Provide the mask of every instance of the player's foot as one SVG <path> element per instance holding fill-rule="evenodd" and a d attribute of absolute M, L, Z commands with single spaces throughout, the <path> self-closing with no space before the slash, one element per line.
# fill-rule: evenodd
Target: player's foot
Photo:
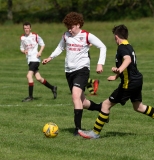
<path fill-rule="evenodd" d="M 98 89 L 99 84 L 99 80 L 95 80 L 93 84 L 94 91 L 95 95 Z"/>
<path fill-rule="evenodd" d="M 23 102 L 28 102 L 33 100 L 33 97 L 29 97 L 31 96 L 27 97 L 26 98 L 21 101 Z"/>
<path fill-rule="evenodd" d="M 94 93 L 91 93 L 90 96 L 96 96 L 98 94 Z"/>
<path fill-rule="evenodd" d="M 79 136 L 78 131 L 78 129 L 76 127 L 73 134 L 75 136 Z"/>
<path fill-rule="evenodd" d="M 78 130 L 78 134 L 84 138 L 89 139 L 96 139 L 100 137 L 100 135 L 95 133 L 93 130 L 89 131 Z"/>
<path fill-rule="evenodd" d="M 54 86 L 52 90 L 53 96 L 54 94 L 54 99 L 58 98 L 57 97 L 57 86 Z"/>

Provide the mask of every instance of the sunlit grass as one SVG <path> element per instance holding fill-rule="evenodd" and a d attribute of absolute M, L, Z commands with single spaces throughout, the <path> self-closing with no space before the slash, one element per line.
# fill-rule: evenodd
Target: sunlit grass
<path fill-rule="evenodd" d="M 65 52 L 46 65 L 40 65 L 40 74 L 52 84 L 58 86 L 58 98 L 54 100 L 51 91 L 35 80 L 34 94 L 35 100 L 29 103 L 23 103 L 20 101 L 28 95 L 28 89 L 26 75 L 28 67 L 25 57 L 19 50 L 20 40 L 20 35 L 23 33 L 22 28 L 22 23 L 18 25 L 6 25 L 0 26 L 1 37 L 0 48 L 0 76 L 1 81 L 0 86 L 1 90 L 0 105 L 0 156 L 2 160 L 62 160 L 138 160 L 149 160 L 153 159 L 153 142 L 154 138 L 153 133 L 153 120 L 147 116 L 134 112 L 129 101 L 125 106 L 117 105 L 111 111 L 109 124 L 105 125 L 101 133 L 101 138 L 97 140 L 86 140 L 79 137 L 74 137 L 72 133 L 74 129 L 73 110 L 73 106 L 70 93 L 65 76 L 64 69 L 64 64 Z M 83 28 L 84 29 L 98 36 L 104 43 L 107 47 L 107 56 L 106 63 L 104 67 L 104 74 L 98 75 L 95 71 L 99 54 L 99 50 L 93 46 L 90 51 L 91 55 L 91 77 L 100 79 L 100 84 L 98 92 L 98 96 L 90 96 L 88 91 L 85 92 L 87 98 L 96 102 L 100 102 L 107 98 L 113 90 L 117 87 L 119 80 L 112 82 L 107 82 L 107 77 L 112 74 L 111 69 L 115 62 L 116 45 L 112 33 L 112 29 L 114 25 L 125 24 L 129 27 L 129 41 L 133 46 L 137 55 L 137 61 L 139 69 L 143 74 L 144 78 L 143 93 L 143 102 L 148 105 L 153 105 L 154 86 L 153 83 L 154 76 L 153 71 L 153 39 L 154 35 L 153 28 L 154 19 L 142 19 L 137 21 L 98 22 L 87 22 Z M 48 57 L 59 43 L 61 37 L 66 28 L 61 24 L 52 23 L 54 24 L 32 24 L 32 31 L 36 32 L 44 39 L 46 46 L 41 59 Z M 59 135 L 53 139 L 46 138 L 42 133 L 42 129 L 45 123 L 51 121 L 55 122 L 59 127 Z M 82 127 L 85 129 L 92 129 L 98 113 L 85 110 L 83 113 Z"/>

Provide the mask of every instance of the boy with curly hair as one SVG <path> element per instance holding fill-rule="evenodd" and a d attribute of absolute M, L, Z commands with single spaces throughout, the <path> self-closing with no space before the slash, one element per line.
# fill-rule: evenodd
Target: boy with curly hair
<path fill-rule="evenodd" d="M 103 72 L 103 66 L 105 62 L 106 56 L 106 46 L 102 43 L 103 42 L 94 35 L 86 31 L 81 29 L 84 24 L 83 15 L 76 12 L 71 12 L 67 14 L 63 20 L 64 25 L 66 26 L 67 30 L 63 35 L 60 42 L 57 47 L 51 55 L 47 58 L 42 61 L 43 65 L 49 62 L 62 53 L 63 50 L 66 50 L 65 67 L 66 78 L 71 92 L 72 94 L 72 99 L 74 106 L 74 118 L 75 128 L 74 135 L 78 135 L 78 130 L 81 129 L 81 122 L 83 109 L 94 110 L 100 111 L 101 105 L 102 104 L 97 104 L 90 100 L 87 100 L 84 94 L 85 88 L 87 84 L 90 72 L 90 60 L 88 52 L 90 47 L 90 44 L 97 47 L 100 51 L 100 53 L 96 69 L 96 72 L 99 74 Z"/>

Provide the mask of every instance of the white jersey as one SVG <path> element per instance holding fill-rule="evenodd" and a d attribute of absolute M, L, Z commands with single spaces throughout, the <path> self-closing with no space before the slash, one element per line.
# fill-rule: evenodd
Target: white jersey
<path fill-rule="evenodd" d="M 65 68 L 65 72 L 72 72 L 80 69 L 84 67 L 88 67 L 90 71 L 90 60 L 88 52 L 90 47 L 89 44 L 91 44 L 95 46 L 100 49 L 100 54 L 98 62 L 98 64 L 102 64 L 103 65 L 105 64 L 106 54 L 106 46 L 101 42 L 102 41 L 92 34 L 84 30 L 81 30 L 76 36 L 72 36 L 68 31 L 64 33 L 64 34 L 60 42 L 55 50 L 50 56 L 52 59 L 56 57 L 65 49 L 66 49 Z"/>
<path fill-rule="evenodd" d="M 24 35 L 21 36 L 20 50 L 23 51 L 23 50 L 27 50 L 28 51 L 28 55 L 27 53 L 26 57 L 29 65 L 30 62 L 38 62 L 42 61 L 40 59 L 40 57 L 37 57 L 38 51 L 38 45 L 43 46 L 45 46 L 43 39 L 37 34 L 33 33 L 30 33 L 28 36 Z"/>

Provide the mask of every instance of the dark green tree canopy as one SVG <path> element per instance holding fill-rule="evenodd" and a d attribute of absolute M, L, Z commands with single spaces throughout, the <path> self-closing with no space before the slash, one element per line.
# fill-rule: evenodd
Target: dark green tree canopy
<path fill-rule="evenodd" d="M 74 11 L 79 12 L 83 14 L 85 20 L 90 21 L 111 21 L 121 19 L 135 19 L 145 17 L 150 17 L 154 16 L 154 1 L 152 0 L 144 0 L 146 1 L 140 0 L 36 0 L 38 1 L 30 0 L 23 0 L 25 1 L 17 0 L 0 0 L 0 22 L 4 22 L 8 19 L 12 20 L 15 23 L 19 23 L 24 21 L 27 20 L 35 22 L 61 22 L 65 15 L 69 12 Z"/>

